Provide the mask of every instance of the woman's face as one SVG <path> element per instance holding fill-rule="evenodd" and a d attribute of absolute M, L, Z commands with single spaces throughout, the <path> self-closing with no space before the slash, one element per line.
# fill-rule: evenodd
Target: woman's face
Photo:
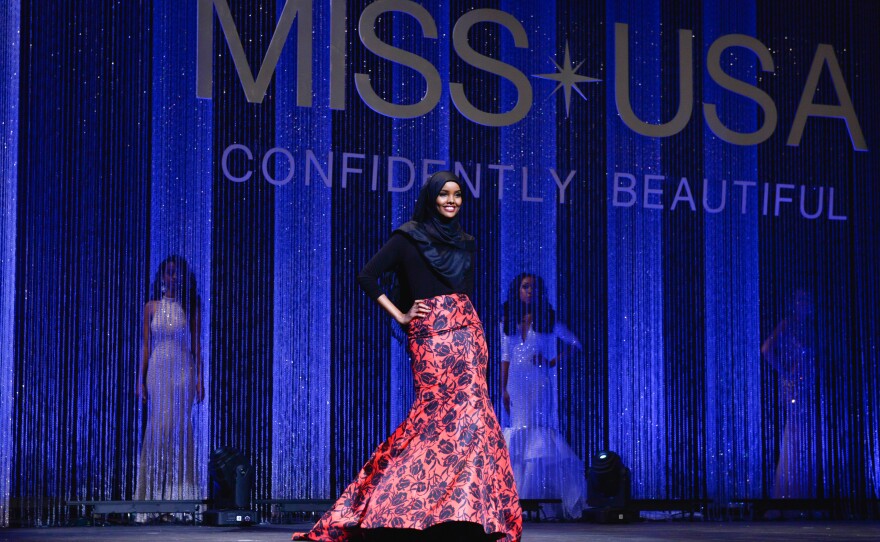
<path fill-rule="evenodd" d="M 176 264 L 173 261 L 166 263 L 162 277 L 162 281 L 165 288 L 165 295 L 173 298 L 176 294 L 177 274 Z"/>
<path fill-rule="evenodd" d="M 520 283 L 519 292 L 520 301 L 526 305 L 530 305 L 534 298 L 535 278 L 527 275 Z"/>
<path fill-rule="evenodd" d="M 454 218 L 458 213 L 463 201 L 461 189 L 457 183 L 453 181 L 447 181 L 441 189 L 436 199 L 436 209 L 440 216 L 449 219 Z"/>

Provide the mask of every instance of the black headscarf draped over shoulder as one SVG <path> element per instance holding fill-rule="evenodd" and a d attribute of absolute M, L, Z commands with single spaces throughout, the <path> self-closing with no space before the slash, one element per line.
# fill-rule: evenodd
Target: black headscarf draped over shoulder
<path fill-rule="evenodd" d="M 400 232 L 412 239 L 423 256 L 438 275 L 453 288 L 460 288 L 472 264 L 472 256 L 475 249 L 474 238 L 463 231 L 457 216 L 451 219 L 441 216 L 436 208 L 436 199 L 445 184 L 451 181 L 462 187 L 461 181 L 450 171 L 438 171 L 432 175 L 420 191 L 412 219 L 395 230 Z"/>

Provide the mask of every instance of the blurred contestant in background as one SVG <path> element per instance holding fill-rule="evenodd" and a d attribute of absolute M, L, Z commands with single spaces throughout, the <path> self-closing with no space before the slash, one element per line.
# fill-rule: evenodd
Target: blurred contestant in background
<path fill-rule="evenodd" d="M 546 505 L 541 506 L 549 517 L 576 519 L 581 518 L 586 496 L 585 473 L 583 462 L 559 434 L 557 387 L 557 365 L 561 358 L 557 351 L 557 340 L 580 350 L 580 344 L 574 334 L 556 319 L 555 311 L 548 301 L 543 281 L 538 275 L 523 272 L 511 282 L 503 309 L 503 318 L 501 326 L 501 346 L 503 405 L 510 414 L 510 425 L 504 432 L 510 451 L 515 478 L 521 499 L 562 499 L 562 506 Z"/>
<path fill-rule="evenodd" d="M 194 276 L 189 271 L 186 260 L 173 254 L 161 262 L 155 276 L 144 311 L 143 326 L 143 355 L 135 393 L 147 404 L 147 419 L 138 464 L 135 498 L 139 500 L 174 500 L 198 498 L 197 470 L 194 459 L 192 409 L 194 402 L 203 400 L 204 396 L 199 338 L 201 334 L 200 303 Z"/>
<path fill-rule="evenodd" d="M 818 496 L 818 463 L 821 453 L 822 429 L 819 416 L 816 385 L 817 369 L 816 344 L 812 298 L 808 292 L 798 289 L 793 296 L 792 308 L 761 346 L 761 353 L 777 373 L 779 380 L 779 398 L 784 419 L 777 464 L 771 494 L 772 498 L 814 498 Z"/>

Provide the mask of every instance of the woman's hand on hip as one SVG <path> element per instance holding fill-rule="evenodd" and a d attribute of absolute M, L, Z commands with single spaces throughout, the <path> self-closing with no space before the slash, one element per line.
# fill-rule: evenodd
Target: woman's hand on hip
<path fill-rule="evenodd" d="M 430 312 L 430 306 L 423 300 L 416 300 L 412 306 L 397 322 L 405 326 L 413 320 L 417 318 L 425 318 Z"/>

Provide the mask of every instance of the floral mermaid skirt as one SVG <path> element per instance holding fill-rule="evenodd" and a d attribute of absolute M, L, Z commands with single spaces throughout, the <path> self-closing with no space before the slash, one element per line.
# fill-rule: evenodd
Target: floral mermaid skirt
<path fill-rule="evenodd" d="M 407 332 L 416 390 L 416 400 L 407 418 L 377 450 L 336 502 L 308 533 L 295 533 L 292 539 L 335 542 L 356 539 L 363 530 L 385 528 L 422 530 L 447 522 L 466 522 L 481 525 L 485 533 L 507 542 L 519 542 L 522 531 L 522 515 L 505 441 L 489 397 L 485 378 L 488 355 L 482 324 L 468 297 L 462 294 L 436 296 L 425 301 L 432 309 L 427 317 L 412 321 Z"/>

